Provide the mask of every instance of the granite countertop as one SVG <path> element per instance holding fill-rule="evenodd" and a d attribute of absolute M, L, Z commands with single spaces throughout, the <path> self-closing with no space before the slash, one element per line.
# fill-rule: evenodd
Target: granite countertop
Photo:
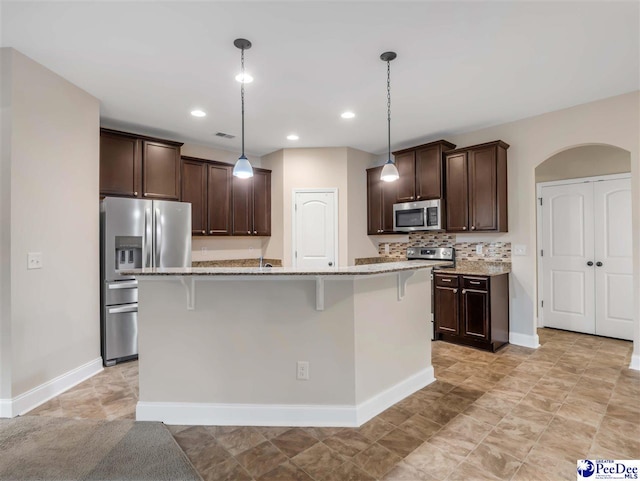
<path fill-rule="evenodd" d="M 192 267 L 203 267 L 207 268 L 214 267 L 259 267 L 260 260 L 257 258 L 252 258 L 248 259 L 238 259 L 216 260 L 192 261 Z M 281 259 L 277 259 L 263 258 L 263 265 L 268 263 L 275 267 L 281 267 L 282 263 Z"/>
<path fill-rule="evenodd" d="M 466 261 L 456 261 L 456 268 L 443 268 L 437 269 L 438 272 L 446 274 L 460 274 L 467 275 L 490 276 L 495 276 L 510 273 L 511 271 L 511 263 L 501 262 L 473 261 Z"/>
<path fill-rule="evenodd" d="M 157 268 L 135 269 L 121 271 L 121 275 L 146 276 L 274 276 L 360 276 L 390 273 L 435 267 L 448 264 L 447 262 L 416 260 L 408 261 L 403 261 L 353 266 L 338 268 L 316 269 L 300 269 L 285 267 L 262 268 L 256 267 L 204 267 L 182 268 Z"/>

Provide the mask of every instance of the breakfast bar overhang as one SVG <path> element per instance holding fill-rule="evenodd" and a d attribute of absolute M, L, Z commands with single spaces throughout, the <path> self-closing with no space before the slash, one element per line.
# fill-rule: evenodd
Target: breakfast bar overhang
<path fill-rule="evenodd" d="M 429 324 L 431 295 L 430 268 L 443 263 L 428 261 L 406 261 L 314 271 L 286 268 L 210 268 L 133 270 L 126 273 L 136 275 L 139 287 L 138 335 L 139 349 L 139 399 L 136 416 L 138 420 L 162 421 L 168 424 L 302 426 L 359 426 L 397 402 L 434 381 Z M 308 379 L 299 379 L 298 362 L 308 362 Z"/>

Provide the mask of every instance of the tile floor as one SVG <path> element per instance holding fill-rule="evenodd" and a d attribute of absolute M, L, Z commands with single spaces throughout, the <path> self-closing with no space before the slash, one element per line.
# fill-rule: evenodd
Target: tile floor
<path fill-rule="evenodd" d="M 587 458 L 640 459 L 640 372 L 628 370 L 632 343 L 542 328 L 539 332 L 541 346 L 537 351 L 511 345 L 494 354 L 441 342 L 433 343 L 433 363 L 438 380 L 392 407 L 359 428 L 315 428 L 168 426 L 205 481 L 269 481 L 476 480 L 576 480 L 576 459 Z M 116 419 L 133 418 L 137 394 L 137 363 L 126 363 L 109 369 L 32 411 L 29 415 Z"/>

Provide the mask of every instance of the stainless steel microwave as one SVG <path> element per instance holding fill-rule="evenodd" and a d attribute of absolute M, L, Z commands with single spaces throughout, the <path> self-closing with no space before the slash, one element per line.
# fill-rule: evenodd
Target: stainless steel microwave
<path fill-rule="evenodd" d="M 433 230 L 442 230 L 441 199 L 423 201 L 393 204 L 393 231 L 398 232 L 426 231 Z"/>

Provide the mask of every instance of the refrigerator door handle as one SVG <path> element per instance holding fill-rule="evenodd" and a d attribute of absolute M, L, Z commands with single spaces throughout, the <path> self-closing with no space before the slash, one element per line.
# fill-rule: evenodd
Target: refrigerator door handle
<path fill-rule="evenodd" d="M 154 221 L 155 227 L 155 235 L 154 258 L 154 267 L 160 267 L 160 256 L 162 248 L 162 224 L 161 220 L 160 209 L 155 208 L 155 213 Z"/>
<path fill-rule="evenodd" d="M 145 209 L 144 226 L 144 266 L 145 268 L 152 267 L 152 247 L 151 243 L 152 235 L 151 209 L 147 208 Z"/>
<path fill-rule="evenodd" d="M 138 309 L 138 305 L 137 303 L 135 304 L 119 307 L 108 308 L 108 313 L 110 314 L 123 313 L 132 312 L 136 312 Z"/>
<path fill-rule="evenodd" d="M 138 285 L 137 280 L 133 280 L 133 281 L 120 282 L 116 283 L 112 283 L 108 284 L 107 288 L 110 290 L 121 289 L 136 288 Z"/>

